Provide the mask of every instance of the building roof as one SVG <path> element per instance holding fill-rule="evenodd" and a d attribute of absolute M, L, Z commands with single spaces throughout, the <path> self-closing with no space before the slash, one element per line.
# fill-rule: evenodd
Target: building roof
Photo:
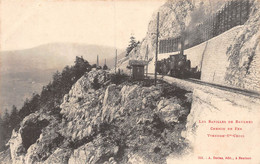
<path fill-rule="evenodd" d="M 140 66 L 144 66 L 148 64 L 148 61 L 142 60 L 129 60 L 129 65 L 132 66 L 139 65 Z"/>

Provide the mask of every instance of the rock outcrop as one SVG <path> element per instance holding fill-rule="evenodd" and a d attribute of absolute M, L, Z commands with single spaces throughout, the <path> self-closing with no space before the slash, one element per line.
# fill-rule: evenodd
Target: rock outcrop
<path fill-rule="evenodd" d="M 38 112 L 29 115 L 23 120 L 18 131 L 13 130 L 12 136 L 9 142 L 11 155 L 13 163 L 34 163 L 38 162 L 43 161 L 48 158 L 49 155 L 52 154 L 55 149 L 62 143 L 64 138 L 57 132 L 58 127 L 58 122 L 55 117 L 45 113 Z"/>
<path fill-rule="evenodd" d="M 117 85 L 109 83 L 109 76 L 105 71 L 99 70 L 94 70 L 86 74 L 75 83 L 68 94 L 64 96 L 64 100 L 60 107 L 61 118 L 57 118 L 49 113 L 44 113 L 44 111 L 40 111 L 27 116 L 22 122 L 18 131 L 13 131 L 12 137 L 9 142 L 11 155 L 13 163 L 80 163 L 107 163 L 111 164 L 122 163 L 135 163 L 135 161 L 142 161 L 146 163 L 161 163 L 165 162 L 167 155 L 173 152 L 179 153 L 188 148 L 188 146 L 180 135 L 185 126 L 187 116 L 190 110 L 190 100 L 184 95 L 188 92 L 174 87 L 169 87 L 169 84 L 162 83 L 157 86 L 144 86 L 127 82 Z M 99 88 L 94 87 L 98 80 Z M 170 93 L 178 93 L 176 95 Z"/>
<path fill-rule="evenodd" d="M 260 39 L 260 5 L 259 1 L 254 1 L 249 18 L 249 19 L 242 28 L 238 34 L 234 39 L 227 51 L 227 55 L 229 58 L 229 66 L 227 70 L 225 78 L 227 83 L 234 86 L 260 92 L 260 66 L 259 68 L 260 62 L 260 43 L 259 45 Z"/>
<path fill-rule="evenodd" d="M 114 143 L 105 143 L 104 138 L 100 135 L 98 135 L 94 140 L 82 146 L 77 149 L 75 149 L 73 153 L 70 157 L 68 163 L 71 164 L 76 164 L 87 163 L 91 164 L 100 163 L 104 163 L 104 162 L 109 160 L 109 159 L 117 154 L 119 149 L 117 145 Z"/>
<path fill-rule="evenodd" d="M 10 153 L 10 149 L 7 149 L 7 150 L 0 152 L 0 160 L 2 164 L 8 164 L 12 163 L 11 154 Z"/>
<path fill-rule="evenodd" d="M 157 11 L 160 14 L 159 19 L 159 30 L 160 32 L 159 39 L 173 38 L 181 35 L 183 31 L 189 28 L 192 28 L 195 24 L 200 22 L 205 16 L 216 13 L 225 3 L 227 0 L 218 1 L 204 0 L 192 0 L 194 1 L 186 0 L 168 0 L 165 4 L 160 7 L 152 16 L 151 20 L 148 25 L 147 33 L 145 37 L 138 46 L 131 51 L 128 57 L 121 59 L 119 62 L 120 65 L 119 68 L 127 71 L 126 67 L 129 59 L 145 59 L 145 55 L 147 52 L 150 63 L 148 71 L 150 70 L 154 70 L 153 62 L 151 62 L 155 54 L 156 40 L 157 16 Z M 204 13 L 200 13 L 199 16 L 192 20 L 194 13 L 200 6 L 204 9 Z M 148 51 L 147 49 L 148 46 Z"/>

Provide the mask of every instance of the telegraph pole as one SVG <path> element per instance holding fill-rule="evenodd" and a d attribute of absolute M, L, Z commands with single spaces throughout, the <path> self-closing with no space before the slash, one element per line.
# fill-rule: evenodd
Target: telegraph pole
<path fill-rule="evenodd" d="M 98 69 L 99 65 L 99 56 L 97 54 L 97 62 L 96 66 Z"/>
<path fill-rule="evenodd" d="M 156 40 L 156 47 L 155 62 L 155 80 L 154 83 L 156 87 L 157 81 L 157 62 L 158 58 L 157 60 L 158 56 L 158 44 L 159 30 L 159 11 L 157 14 L 157 25 Z"/>
<path fill-rule="evenodd" d="M 115 63 L 115 75 L 117 71 L 116 72 L 117 68 L 117 48 L 116 50 Z"/>
<path fill-rule="evenodd" d="M 146 49 L 145 60 L 147 61 L 146 70 L 146 77 L 148 77 L 148 43 Z"/>

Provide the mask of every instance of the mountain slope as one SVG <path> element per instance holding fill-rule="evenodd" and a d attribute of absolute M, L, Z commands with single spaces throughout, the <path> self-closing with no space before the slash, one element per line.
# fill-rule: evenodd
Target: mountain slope
<path fill-rule="evenodd" d="M 100 163 L 107 163 L 111 164 L 122 163 L 165 163 L 168 155 L 174 152 L 179 154 L 189 148 L 188 145 L 181 137 L 181 133 L 185 126 L 185 121 L 191 106 L 191 93 L 165 83 L 159 82 L 157 86 L 151 86 L 153 80 L 148 81 L 144 87 L 141 83 L 124 82 L 118 85 L 117 80 L 108 79 L 110 77 L 105 70 L 93 70 L 88 73 L 86 73 L 74 84 L 69 92 L 64 97 L 60 109 L 59 116 L 40 110 L 25 117 L 20 125 L 19 130 L 13 131 L 12 136 L 9 142 L 11 155 L 13 163 L 63 163 L 76 164 L 87 163 L 91 164 Z M 93 83 L 97 80 L 101 87 L 96 88 Z M 113 81 L 117 83 L 113 85 Z M 54 113 L 58 111 L 51 111 Z"/>
<path fill-rule="evenodd" d="M 112 66 L 110 59 L 115 57 L 115 49 L 111 47 L 102 46 L 94 45 L 88 45 L 73 43 L 53 43 L 51 44 L 47 44 L 39 46 L 34 48 L 22 50 L 8 51 L 1 51 L 1 73 L 6 74 L 4 73 L 25 72 L 29 72 L 33 69 L 45 70 L 50 69 L 58 69 L 62 68 L 66 65 L 71 65 L 75 58 L 75 56 L 82 56 L 86 59 L 92 64 L 96 63 L 97 55 L 99 55 L 100 64 L 103 65 L 106 57 L 108 66 Z M 119 54 L 123 52 L 122 50 L 118 50 Z"/>
<path fill-rule="evenodd" d="M 1 89 L 0 96 L 0 112 L 6 109 L 10 109 L 11 105 L 16 105 L 17 107 L 21 107 L 22 103 L 28 98 L 35 92 L 37 93 L 41 91 L 42 86 L 47 85 L 51 79 L 53 74 L 56 70 L 62 71 L 60 70 L 67 65 L 72 65 L 74 61 L 76 56 L 81 56 L 92 64 L 96 63 L 97 55 L 99 55 L 99 62 L 102 67 L 106 58 L 107 60 L 107 64 L 109 68 L 113 67 L 114 63 L 115 49 L 111 47 L 92 45 L 88 45 L 72 43 L 53 43 L 39 46 L 34 48 L 22 50 L 6 51 L 1 51 L 1 76 L 0 83 L 1 81 L 0 91 Z M 118 53 L 123 53 L 123 50 L 118 49 Z M 123 56 L 119 55 L 118 57 L 119 59 Z"/>

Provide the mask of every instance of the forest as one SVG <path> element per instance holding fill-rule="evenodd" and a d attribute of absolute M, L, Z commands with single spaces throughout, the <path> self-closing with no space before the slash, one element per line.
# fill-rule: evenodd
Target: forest
<path fill-rule="evenodd" d="M 59 106 L 62 102 L 63 96 L 68 93 L 74 83 L 86 73 L 84 72 L 88 72 L 94 67 L 95 69 L 96 65 L 94 64 L 92 65 L 86 60 L 82 57 L 77 56 L 75 60 L 74 65 L 70 66 L 66 66 L 61 72 L 57 71 L 54 73 L 51 81 L 47 86 L 43 86 L 42 90 L 40 94 L 33 94 L 31 98 L 26 100 L 21 108 L 22 109 L 17 109 L 17 107 L 13 105 L 11 112 L 9 114 L 7 108 L 4 113 L 0 118 L 0 151 L 7 149 L 6 143 L 7 143 L 11 136 L 13 129 L 18 130 L 20 122 L 27 116 L 37 111 L 42 110 L 51 114 L 60 119 L 61 119 L 60 110 Z M 107 65 L 103 65 L 103 69 L 107 69 Z"/>

